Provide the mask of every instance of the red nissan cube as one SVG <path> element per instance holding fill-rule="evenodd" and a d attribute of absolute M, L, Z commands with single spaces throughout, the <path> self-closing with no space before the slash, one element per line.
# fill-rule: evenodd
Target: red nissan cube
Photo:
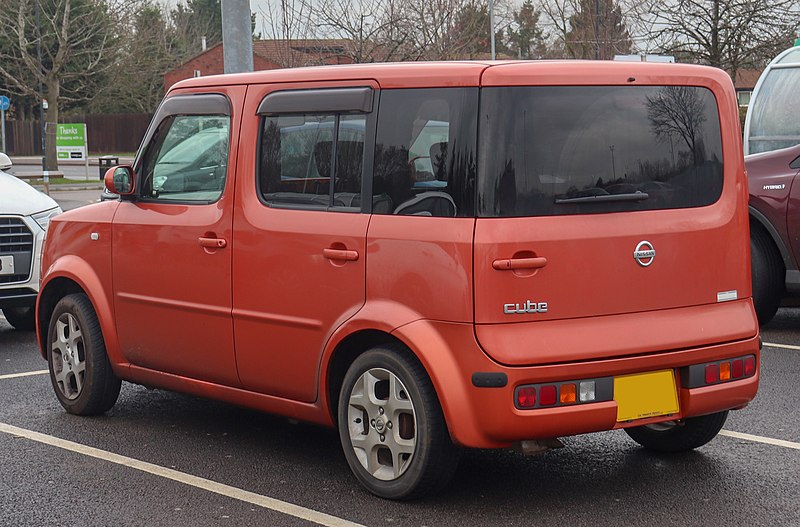
<path fill-rule="evenodd" d="M 460 449 L 518 447 L 527 452 L 549 448 L 562 436 L 622 428 L 645 448 L 678 452 L 703 446 L 720 432 L 729 410 L 743 408 L 756 394 L 759 375 L 759 331 L 751 297 L 747 197 L 737 105 L 731 79 L 720 70 L 700 66 L 644 63 L 520 61 L 382 64 L 290 69 L 190 79 L 173 86 L 157 111 L 133 165 L 110 169 L 106 187 L 121 198 L 66 212 L 51 221 L 37 311 L 39 343 L 59 401 L 70 414 L 105 413 L 115 404 L 122 380 L 198 395 L 338 428 L 346 460 L 361 485 L 380 497 L 407 500 L 441 488 L 453 474 Z"/>

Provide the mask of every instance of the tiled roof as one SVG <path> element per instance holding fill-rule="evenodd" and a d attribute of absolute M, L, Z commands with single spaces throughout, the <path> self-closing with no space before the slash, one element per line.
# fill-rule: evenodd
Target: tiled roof
<path fill-rule="evenodd" d="M 340 39 L 294 39 L 290 40 L 280 39 L 262 40 L 253 42 L 253 50 L 254 54 L 282 66 L 290 66 L 294 67 L 324 64 L 333 64 L 343 62 L 351 62 L 348 58 L 348 48 L 351 44 L 350 40 Z"/>
<path fill-rule="evenodd" d="M 734 85 L 736 89 L 748 90 L 752 90 L 755 86 L 763 70 L 761 69 L 742 69 L 737 71 L 736 77 L 734 80 Z"/>

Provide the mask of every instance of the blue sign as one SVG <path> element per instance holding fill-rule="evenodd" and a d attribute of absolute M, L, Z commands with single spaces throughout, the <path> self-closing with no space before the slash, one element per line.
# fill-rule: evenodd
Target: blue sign
<path fill-rule="evenodd" d="M 3 95 L 1 96 L 0 97 L 0 110 L 5 111 L 9 109 L 10 105 L 10 101 L 8 97 L 4 95 Z"/>

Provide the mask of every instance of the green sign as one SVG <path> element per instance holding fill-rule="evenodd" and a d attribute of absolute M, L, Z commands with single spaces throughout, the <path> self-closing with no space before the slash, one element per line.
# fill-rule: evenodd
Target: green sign
<path fill-rule="evenodd" d="M 86 126 L 83 122 L 73 124 L 57 124 L 56 143 L 57 158 L 60 160 L 75 160 L 86 161 L 88 154 L 88 148 L 86 136 Z"/>

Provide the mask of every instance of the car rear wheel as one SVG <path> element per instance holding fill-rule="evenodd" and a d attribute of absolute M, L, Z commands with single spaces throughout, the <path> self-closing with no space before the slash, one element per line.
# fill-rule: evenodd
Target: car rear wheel
<path fill-rule="evenodd" d="M 781 257 L 769 236 L 762 228 L 751 224 L 751 272 L 754 304 L 759 323 L 763 325 L 769 322 L 774 316 L 778 308 L 784 292 L 785 270 Z"/>
<path fill-rule="evenodd" d="M 27 331 L 31 331 L 35 329 L 35 307 L 12 307 L 3 309 L 3 314 L 11 326 L 18 330 Z"/>
<path fill-rule="evenodd" d="M 421 364 L 404 347 L 388 345 L 365 352 L 355 360 L 346 373 L 340 393 L 338 408 L 338 428 L 345 456 L 351 469 L 362 485 L 375 495 L 390 499 L 412 499 L 438 490 L 448 483 L 458 464 L 458 452 L 451 441 L 434 388 Z"/>
<path fill-rule="evenodd" d="M 722 428 L 728 415 L 728 410 L 717 413 L 703 416 L 688 418 L 683 420 L 660 423 L 625 429 L 628 435 L 639 444 L 648 449 L 663 452 L 680 452 L 692 450 L 708 443 L 717 435 Z"/>
<path fill-rule="evenodd" d="M 51 381 L 58 399 L 67 412 L 79 415 L 93 415 L 105 412 L 115 405 L 121 386 L 121 381 L 112 371 L 107 355 L 98 319 L 91 303 L 85 294 L 71 294 L 61 299 L 56 305 L 50 320 L 48 335 L 47 354 Z"/>

